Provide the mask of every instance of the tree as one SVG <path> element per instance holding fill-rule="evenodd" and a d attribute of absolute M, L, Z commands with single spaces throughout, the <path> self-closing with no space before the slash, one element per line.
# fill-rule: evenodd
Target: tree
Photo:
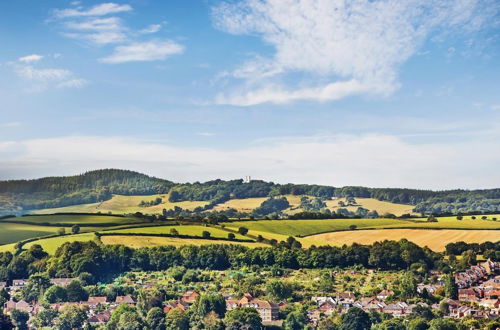
<path fill-rule="evenodd" d="M 78 234 L 80 231 L 80 226 L 76 224 L 72 226 L 71 229 L 72 234 Z"/>
<path fill-rule="evenodd" d="M 107 329 L 115 330 L 118 328 L 121 316 L 126 313 L 131 312 L 136 312 L 136 308 L 128 305 L 126 304 L 120 304 L 112 313 L 109 321 L 107 324 Z"/>
<path fill-rule="evenodd" d="M 239 226 L 238 231 L 241 235 L 246 235 L 248 232 L 248 228 L 244 227 L 240 227 Z"/>
<path fill-rule="evenodd" d="M 172 228 L 171 230 L 170 228 L 170 235 L 174 236 L 178 236 L 179 234 L 178 230 L 176 228 Z"/>
<path fill-rule="evenodd" d="M 210 238 L 211 237 L 211 233 L 208 231 L 203 231 L 202 233 L 202 237 L 206 239 Z"/>
<path fill-rule="evenodd" d="M 416 317 L 409 322 L 407 329 L 410 330 L 427 330 L 429 327 L 429 325 L 426 319 L 420 317 Z"/>
<path fill-rule="evenodd" d="M 225 329 L 224 324 L 223 322 L 215 312 L 211 312 L 203 318 L 203 323 L 206 329 L 211 330 L 221 330 Z"/>
<path fill-rule="evenodd" d="M 292 293 L 292 286 L 279 280 L 275 280 L 273 281 L 269 281 L 266 286 L 266 293 L 271 299 L 276 300 L 282 300 L 290 297 Z"/>
<path fill-rule="evenodd" d="M 186 314 L 182 309 L 179 308 L 175 308 L 170 310 L 167 314 L 166 321 L 166 325 L 167 329 L 184 330 L 188 330 L 189 328 L 189 320 Z"/>
<path fill-rule="evenodd" d="M 457 323 L 451 319 L 440 318 L 436 318 L 429 323 L 429 330 L 458 330 Z"/>
<path fill-rule="evenodd" d="M 58 320 L 58 327 L 62 330 L 69 330 L 82 327 L 87 318 L 86 313 L 83 309 L 77 306 L 73 305 L 65 305 L 61 310 Z"/>
<path fill-rule="evenodd" d="M 228 239 L 230 240 L 234 240 L 235 238 L 235 234 L 233 233 L 228 233 Z"/>
<path fill-rule="evenodd" d="M 226 302 L 223 296 L 216 294 L 203 294 L 197 302 L 197 312 L 200 317 L 204 317 L 211 312 L 215 313 L 221 318 L 223 318 L 226 312 Z"/>
<path fill-rule="evenodd" d="M 13 309 L 11 313 L 11 317 L 15 325 L 19 330 L 23 330 L 28 329 L 27 323 L 29 319 L 29 315 L 27 312 L 16 309 Z"/>
<path fill-rule="evenodd" d="M 146 317 L 146 322 L 148 326 L 148 329 L 155 330 L 165 330 L 165 315 L 162 310 L 158 307 L 153 307 L 155 308 L 150 309 Z"/>
<path fill-rule="evenodd" d="M 46 308 L 48 309 L 44 309 L 36 314 L 36 316 L 33 321 L 33 324 L 38 328 L 51 327 L 53 324 L 59 313 L 55 310 L 51 308 Z"/>
<path fill-rule="evenodd" d="M 10 330 L 14 329 L 14 325 L 12 322 L 11 318 L 7 315 L 3 314 L 4 313 L 0 312 L 0 329 L 5 330 Z"/>
<path fill-rule="evenodd" d="M 413 275 L 411 272 L 407 272 L 401 277 L 399 286 L 400 290 L 400 298 L 405 299 L 411 298 L 415 296 L 416 292 L 417 284 Z"/>
<path fill-rule="evenodd" d="M 65 228 L 61 227 L 63 228 L 59 228 L 57 232 L 59 236 L 65 235 L 66 231 L 65 232 Z"/>
<path fill-rule="evenodd" d="M 377 330 L 406 330 L 406 328 L 404 324 L 402 323 L 400 319 L 394 318 L 392 319 L 386 320 L 377 326 Z"/>
<path fill-rule="evenodd" d="M 60 302 L 64 302 L 68 301 L 67 290 L 63 287 L 55 285 L 47 289 L 44 295 L 44 301 L 50 304 Z"/>
<path fill-rule="evenodd" d="M 240 308 L 236 308 L 226 313 L 225 320 L 227 327 L 234 323 L 240 324 L 244 326 L 251 330 L 259 330 L 262 326 L 262 320 L 259 314 L 255 308 L 247 307 L 242 307 Z"/>
<path fill-rule="evenodd" d="M 33 301 L 38 300 L 45 290 L 51 286 L 50 280 L 46 274 L 40 273 L 36 273 L 31 275 L 22 291 L 23 297 L 25 301 Z"/>
<path fill-rule="evenodd" d="M 444 288 L 446 297 L 447 297 L 454 300 L 458 299 L 458 288 L 455 282 L 454 276 L 452 274 L 448 274 L 450 275 L 446 276 Z"/>
<path fill-rule="evenodd" d="M 349 230 L 353 230 L 357 229 L 357 226 L 353 224 L 349 226 Z"/>
<path fill-rule="evenodd" d="M 146 316 L 149 310 L 155 307 L 161 307 L 164 299 L 164 294 L 156 288 L 149 289 L 144 289 L 140 290 L 137 296 L 137 308 L 139 312 L 142 316 Z"/>
<path fill-rule="evenodd" d="M 66 288 L 67 298 L 69 302 L 75 302 L 84 301 L 88 299 L 88 294 L 83 287 L 80 281 L 78 280 L 73 280 Z"/>
<path fill-rule="evenodd" d="M 287 330 L 299 330 L 304 329 L 304 328 L 307 323 L 307 319 L 304 315 L 303 313 L 296 311 L 288 314 L 285 320 L 284 325 L 284 329 Z"/>
<path fill-rule="evenodd" d="M 353 307 L 348 310 L 348 312 L 342 315 L 341 319 L 340 330 L 366 330 L 370 329 L 371 325 L 371 321 L 369 315 L 361 309 L 356 307 Z"/>

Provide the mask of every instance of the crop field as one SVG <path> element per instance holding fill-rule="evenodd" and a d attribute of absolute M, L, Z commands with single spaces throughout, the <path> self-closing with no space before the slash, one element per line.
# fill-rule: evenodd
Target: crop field
<path fill-rule="evenodd" d="M 57 237 L 52 238 L 42 239 L 32 242 L 25 244 L 23 248 L 28 249 L 33 245 L 38 244 L 36 245 L 41 245 L 44 250 L 50 254 L 54 254 L 56 252 L 57 248 L 67 242 L 84 241 L 89 241 L 94 240 L 95 235 L 92 233 L 83 233 L 85 234 L 72 235 Z"/>
<path fill-rule="evenodd" d="M 209 202 L 201 201 L 186 201 L 173 203 L 168 201 L 168 194 L 161 194 L 159 195 L 139 195 L 133 196 L 115 195 L 109 200 L 100 203 L 82 204 L 64 207 L 38 210 L 33 210 L 32 213 L 37 214 L 48 214 L 64 212 L 84 212 L 95 213 L 100 212 L 105 213 L 112 212 L 110 213 L 120 214 L 140 212 L 147 214 L 152 214 L 161 213 L 163 209 L 172 209 L 176 206 L 191 210 L 197 207 L 206 205 Z M 149 202 L 154 200 L 157 198 L 162 198 L 162 203 L 158 205 L 146 207 L 138 206 L 142 201 Z"/>
<path fill-rule="evenodd" d="M 187 239 L 164 237 L 154 237 L 132 236 L 102 236 L 101 241 L 105 244 L 111 245 L 118 244 L 122 244 L 132 248 L 149 247 L 168 245 L 178 246 L 189 245 L 199 245 L 197 246 L 216 244 L 236 244 L 251 247 L 269 246 L 269 245 L 261 243 L 223 241 L 219 241 L 199 239 Z"/>
<path fill-rule="evenodd" d="M 232 199 L 223 203 L 216 205 L 214 208 L 215 211 L 220 211 L 229 209 L 233 208 L 241 212 L 250 212 L 254 209 L 260 206 L 264 201 L 268 199 L 267 197 L 255 197 L 257 198 L 236 199 Z"/>
<path fill-rule="evenodd" d="M 348 210 L 354 212 L 356 211 L 358 207 L 362 207 L 371 210 L 376 210 L 380 216 L 386 213 L 390 213 L 395 215 L 400 216 L 404 214 L 413 214 L 412 210 L 415 206 L 410 205 L 394 203 L 385 201 L 380 201 L 376 199 L 370 198 L 355 198 L 357 205 L 355 206 L 350 206 L 344 207 Z M 336 210 L 340 207 L 338 205 L 339 201 L 347 202 L 345 198 L 342 198 L 333 200 L 330 201 L 326 201 L 327 206 L 331 211 Z"/>
<path fill-rule="evenodd" d="M 185 226 L 162 226 L 146 227 L 134 228 L 118 230 L 107 230 L 106 233 L 121 233 L 154 234 L 169 234 L 172 229 L 176 229 L 180 235 L 197 236 L 202 236 L 202 232 L 206 231 L 210 232 L 212 237 L 227 238 L 229 232 L 221 229 L 210 227 L 199 226 L 193 225 L 187 225 Z M 238 239 L 248 239 L 248 238 L 239 234 L 235 233 L 235 237 Z"/>
<path fill-rule="evenodd" d="M 328 242 L 334 245 L 339 245 L 356 243 L 363 244 L 371 244 L 377 241 L 390 240 L 398 240 L 405 238 L 421 246 L 427 246 L 435 251 L 443 251 L 448 243 L 462 241 L 469 243 L 479 243 L 487 241 L 495 242 L 500 240 L 500 231 L 492 230 L 451 230 L 405 229 L 386 229 L 384 230 L 369 230 L 349 231 L 320 234 L 307 237 L 310 239 L 317 239 L 324 242 Z"/>

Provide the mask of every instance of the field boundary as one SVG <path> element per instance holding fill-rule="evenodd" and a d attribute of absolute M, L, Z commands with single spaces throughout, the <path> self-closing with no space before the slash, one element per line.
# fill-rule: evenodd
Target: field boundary
<path fill-rule="evenodd" d="M 335 230 L 318 232 L 318 233 L 307 235 L 296 235 L 296 237 L 305 238 L 318 235 L 323 234 L 338 232 L 345 232 L 349 231 L 350 232 L 360 231 L 379 230 L 404 229 L 427 230 L 446 230 L 469 231 L 477 230 L 486 231 L 500 231 L 500 228 L 454 228 L 442 227 L 438 228 L 420 227 L 406 227 L 391 227 L 369 228 L 361 228 L 352 230 L 348 228 L 344 229 Z"/>

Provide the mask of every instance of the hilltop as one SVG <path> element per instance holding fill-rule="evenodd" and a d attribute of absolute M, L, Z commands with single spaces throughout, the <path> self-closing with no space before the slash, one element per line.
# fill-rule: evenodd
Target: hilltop
<path fill-rule="evenodd" d="M 31 180 L 18 180 L 0 181 L 0 214 L 23 213 L 34 210 L 79 206 L 71 211 L 90 211 L 100 205 L 122 198 L 118 204 L 128 207 L 128 211 L 124 209 L 122 213 L 128 212 L 142 202 L 144 207 L 155 213 L 160 213 L 164 209 L 179 207 L 197 212 L 212 210 L 221 211 L 234 209 L 239 212 L 244 209 L 251 211 L 257 209 L 263 214 L 285 210 L 290 214 L 303 211 L 313 211 L 345 209 L 353 213 L 360 208 L 370 211 L 387 210 L 402 214 L 411 212 L 438 213 L 496 212 L 500 210 L 500 189 L 466 190 L 449 190 L 439 191 L 396 188 L 374 188 L 354 186 L 338 187 L 302 184 L 279 184 L 257 180 L 253 180 L 247 183 L 240 179 L 227 181 L 218 179 L 201 183 L 177 183 L 132 171 L 115 169 L 103 169 L 87 172 L 81 175 L 61 177 L 49 177 Z M 386 202 L 382 209 L 378 201 Z M 239 210 L 235 205 L 243 205 Z"/>

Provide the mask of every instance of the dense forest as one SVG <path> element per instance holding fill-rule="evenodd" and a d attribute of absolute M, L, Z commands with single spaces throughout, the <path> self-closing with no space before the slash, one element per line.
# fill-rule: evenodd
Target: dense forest
<path fill-rule="evenodd" d="M 397 203 L 415 205 L 415 212 L 436 213 L 496 212 L 500 210 L 500 189 L 474 190 L 453 190 L 439 191 L 395 188 L 373 188 L 350 186 L 337 188 L 329 186 L 297 184 L 278 184 L 257 180 L 246 183 L 241 180 L 224 181 L 219 179 L 202 183 L 198 182 L 177 184 L 169 181 L 126 170 L 106 169 L 88 172 L 77 176 L 61 177 L 50 177 L 33 180 L 20 180 L 0 181 L 0 213 L 5 214 L 11 212 L 18 213 L 24 210 L 58 207 L 109 200 L 113 194 L 132 195 L 150 195 L 170 192 L 168 200 L 172 202 L 185 201 L 211 201 L 203 210 L 209 210 L 219 203 L 232 199 L 259 197 L 275 197 L 288 194 L 297 195 L 308 195 L 327 200 L 336 197 L 353 197 L 370 198 Z"/>

